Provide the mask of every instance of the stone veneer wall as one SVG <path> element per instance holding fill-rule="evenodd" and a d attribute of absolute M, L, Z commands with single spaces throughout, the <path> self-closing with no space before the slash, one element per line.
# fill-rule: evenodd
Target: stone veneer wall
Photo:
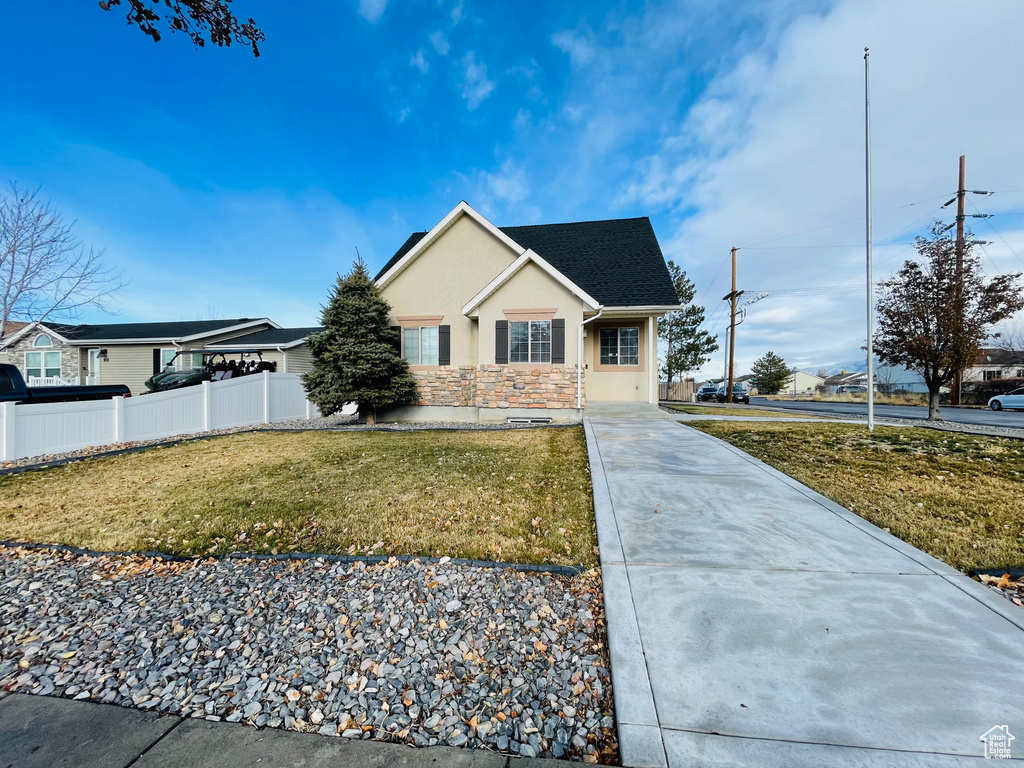
<path fill-rule="evenodd" d="M 65 378 L 75 377 L 76 381 L 80 377 L 79 362 L 79 348 L 66 345 L 49 333 L 53 346 L 48 348 L 43 347 L 37 348 L 33 346 L 36 338 L 46 331 L 40 330 L 34 330 L 5 349 L 7 355 L 0 354 L 0 362 L 14 364 L 26 379 L 25 352 L 34 352 L 61 351 L 61 376 Z"/>
<path fill-rule="evenodd" d="M 513 366 L 485 365 L 478 367 L 445 367 L 435 370 L 411 372 L 417 381 L 420 406 L 475 406 L 481 408 L 543 408 L 576 409 L 576 366 L 555 365 L 535 368 Z"/>

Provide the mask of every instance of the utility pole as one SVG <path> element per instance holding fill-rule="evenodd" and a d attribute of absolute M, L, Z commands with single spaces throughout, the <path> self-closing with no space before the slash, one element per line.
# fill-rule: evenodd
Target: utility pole
<path fill-rule="evenodd" d="M 730 298 L 731 307 L 729 359 L 728 376 L 728 386 L 726 394 L 726 402 L 731 404 L 733 399 L 734 369 L 735 336 L 737 295 L 736 284 L 736 247 L 731 248 L 732 272 L 732 280 Z"/>
<path fill-rule="evenodd" d="M 965 155 L 961 155 L 959 159 L 959 179 L 957 195 L 956 236 L 955 250 L 956 258 L 956 276 L 958 285 L 957 300 L 959 318 L 963 317 L 963 298 L 962 294 L 963 284 L 964 225 L 965 215 L 965 199 L 966 195 L 965 182 Z M 952 383 L 950 397 L 950 405 L 958 407 L 961 403 L 962 372 L 957 370 Z"/>
<path fill-rule="evenodd" d="M 867 337 L 866 341 L 867 361 L 867 419 L 869 431 L 874 430 L 874 381 L 873 340 L 873 309 L 874 295 L 872 268 L 872 201 L 870 91 L 869 62 L 869 49 L 865 46 L 864 53 L 865 79 L 865 133 L 866 229 Z"/>

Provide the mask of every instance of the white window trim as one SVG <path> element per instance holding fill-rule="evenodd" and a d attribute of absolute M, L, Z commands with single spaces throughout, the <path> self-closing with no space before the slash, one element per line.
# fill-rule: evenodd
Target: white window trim
<path fill-rule="evenodd" d="M 641 347 L 641 340 L 642 336 L 640 326 L 636 325 L 623 325 L 619 326 L 602 327 L 598 329 L 598 361 L 601 366 L 620 366 L 634 368 L 640 366 L 642 358 Z M 623 363 L 621 351 L 621 332 L 624 330 L 637 330 L 637 354 L 635 363 Z M 601 335 L 606 331 L 612 331 L 616 331 L 615 336 L 616 342 L 614 362 L 606 362 L 601 359 L 602 353 Z"/>
<path fill-rule="evenodd" d="M 57 369 L 57 375 L 51 378 L 60 378 L 63 374 L 63 359 L 62 350 L 58 349 L 44 348 L 25 352 L 25 378 L 28 379 L 30 375 L 29 370 L 30 368 L 39 370 L 38 378 L 47 378 L 46 371 L 49 369 Z M 46 366 L 46 354 L 54 354 L 58 355 L 58 366 Z M 29 355 L 40 355 L 40 366 L 29 366 Z"/>
<path fill-rule="evenodd" d="M 540 365 L 551 364 L 553 340 L 552 331 L 552 324 L 551 320 L 524 320 L 522 321 L 511 321 L 509 324 L 509 345 L 508 356 L 509 364 L 514 365 Z M 519 323 L 527 325 L 527 361 L 512 361 L 512 326 Z M 548 327 L 548 360 L 533 360 L 534 345 L 533 341 L 532 326 L 535 323 L 546 323 Z"/>
<path fill-rule="evenodd" d="M 401 342 L 402 356 L 410 366 L 427 367 L 431 368 L 440 366 L 440 349 L 439 342 L 440 340 L 439 325 L 423 325 L 421 326 L 403 326 L 401 329 Z M 423 337 L 423 331 L 431 329 L 437 331 L 438 341 L 438 362 L 434 363 L 422 363 L 423 353 L 422 355 L 423 347 L 422 341 Z M 408 361 L 406 350 L 406 330 L 417 329 L 417 341 L 418 345 L 417 354 L 417 362 Z"/>

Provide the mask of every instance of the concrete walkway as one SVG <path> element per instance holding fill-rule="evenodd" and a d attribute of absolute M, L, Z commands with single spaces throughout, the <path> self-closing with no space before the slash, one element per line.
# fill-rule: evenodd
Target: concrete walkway
<path fill-rule="evenodd" d="M 1016 737 L 1011 764 L 1024 764 L 1024 612 L 991 591 L 727 444 L 670 420 L 585 420 L 593 476 L 619 736 L 625 766 L 801 768 L 828 766 L 911 767 L 981 766 L 984 762 L 982 734 L 1002 724 Z"/>
<path fill-rule="evenodd" d="M 427 768 L 555 768 L 561 761 L 513 758 L 487 751 L 439 747 L 421 749 L 375 741 L 346 739 L 272 729 L 257 729 L 244 725 L 176 717 L 109 705 L 74 701 L 55 697 L 0 693 L 0 768 L 262 768 Z"/>

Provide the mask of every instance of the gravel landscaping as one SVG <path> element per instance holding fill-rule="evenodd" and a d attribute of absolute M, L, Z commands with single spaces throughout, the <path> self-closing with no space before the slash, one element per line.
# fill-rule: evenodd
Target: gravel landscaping
<path fill-rule="evenodd" d="M 320 559 L 288 561 L 248 559 L 174 561 L 136 556 L 96 556 L 12 546 L 0 549 L 0 690 L 85 699 L 180 715 L 355 738 L 490 749 L 512 754 L 614 762 L 618 760 L 600 583 L 596 571 L 576 577 L 465 566 L 447 562 L 332 563 Z"/>

